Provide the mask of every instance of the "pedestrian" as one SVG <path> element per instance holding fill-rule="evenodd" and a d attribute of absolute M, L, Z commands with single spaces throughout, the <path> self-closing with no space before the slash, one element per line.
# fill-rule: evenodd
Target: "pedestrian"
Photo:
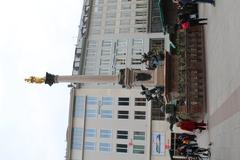
<path fill-rule="evenodd" d="M 202 132 L 202 130 L 206 130 L 206 123 L 202 122 L 204 121 L 200 122 L 200 123 L 189 120 L 182 120 L 184 121 L 177 122 L 177 127 L 179 127 L 183 130 L 189 131 L 192 132 L 197 129 L 201 130 L 199 131 Z"/>
<path fill-rule="evenodd" d="M 209 3 L 213 5 L 214 7 L 215 5 L 215 1 L 213 0 L 172 0 L 173 2 L 181 6 L 184 6 L 188 4 L 201 3 Z"/>

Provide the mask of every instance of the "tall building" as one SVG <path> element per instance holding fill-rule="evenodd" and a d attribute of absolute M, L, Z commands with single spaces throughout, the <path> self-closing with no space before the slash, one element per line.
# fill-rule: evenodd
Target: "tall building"
<path fill-rule="evenodd" d="M 93 85 L 81 84 L 74 84 L 75 86 L 71 91 L 71 97 L 69 115 L 69 123 L 67 133 L 67 147 L 66 160 L 103 160 L 107 159 L 120 160 L 126 159 L 137 160 L 146 160 L 169 159 L 169 155 L 166 147 L 170 142 L 170 136 L 169 124 L 165 121 L 165 113 L 156 102 L 147 102 L 144 96 L 140 94 L 141 88 L 123 89 L 117 84 L 97 84 Z M 113 75 L 118 74 L 119 70 L 127 67 L 132 69 L 141 70 L 146 70 L 145 65 L 141 63 L 142 54 L 150 50 L 161 51 L 164 49 L 164 35 L 161 30 L 158 0 L 85 0 L 81 19 L 73 66 L 73 75 Z M 159 70 L 163 69 L 164 65 L 158 68 Z"/>

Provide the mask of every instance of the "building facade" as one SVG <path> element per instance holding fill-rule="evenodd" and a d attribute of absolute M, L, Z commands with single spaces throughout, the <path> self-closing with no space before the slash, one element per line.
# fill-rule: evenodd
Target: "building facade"
<path fill-rule="evenodd" d="M 169 124 L 165 121 L 165 110 L 160 108 L 159 104 L 155 102 L 147 102 L 145 98 L 140 94 L 141 89 L 136 87 L 132 89 L 122 89 L 120 85 L 116 84 L 73 84 L 74 88 L 71 91 L 71 100 L 69 114 L 69 122 L 67 132 L 67 147 L 66 160 L 93 160 L 97 159 L 102 160 L 108 159 L 121 160 L 129 159 L 134 160 L 146 160 L 169 159 L 169 155 L 166 146 L 170 144 L 171 134 L 169 128 Z M 75 53 L 73 67 L 72 75 L 117 75 L 120 69 L 129 68 L 139 70 L 146 70 L 145 65 L 141 63 L 142 54 L 151 50 L 159 52 L 164 50 L 164 35 L 161 31 L 160 24 L 160 19 L 158 14 L 157 5 L 158 0 L 85 0 L 84 3 Z M 163 70 L 163 65 L 158 68 Z"/>

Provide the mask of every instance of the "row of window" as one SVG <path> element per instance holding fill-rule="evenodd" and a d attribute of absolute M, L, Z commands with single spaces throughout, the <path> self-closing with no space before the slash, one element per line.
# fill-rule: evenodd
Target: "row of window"
<path fill-rule="evenodd" d="M 104 4 L 104 0 L 93 0 L 93 4 L 95 5 Z M 105 0 L 105 3 L 112 4 L 112 3 L 116 3 L 119 1 L 117 0 Z M 133 0 L 118 0 L 121 1 L 122 3 L 125 2 L 130 2 Z M 137 2 L 147 2 L 147 0 L 134 0 Z"/>
<path fill-rule="evenodd" d="M 114 97 L 107 97 L 109 96 L 103 97 L 101 97 L 99 101 L 98 98 L 93 96 L 87 96 L 86 100 L 86 104 L 89 105 L 105 105 L 109 106 L 110 105 L 114 105 L 113 98 Z M 130 98 L 128 97 L 118 97 L 118 102 L 117 102 L 119 106 L 129 106 L 130 102 Z M 79 107 L 83 107 L 85 99 L 85 97 L 83 96 L 76 96 L 75 103 L 76 106 Z M 135 98 L 135 106 L 146 106 L 146 98 Z"/>
<path fill-rule="evenodd" d="M 130 28 L 126 27 L 122 27 L 124 28 L 121 28 L 120 27 L 119 32 L 115 32 L 115 28 L 105 28 L 104 33 L 104 34 L 108 34 L 123 33 L 130 33 Z M 134 27 L 134 33 L 143 33 L 147 32 L 147 27 L 145 26 L 140 26 L 138 27 Z M 91 28 L 90 31 L 91 34 L 96 35 L 100 35 L 101 33 L 101 29 L 99 28 Z"/>
<path fill-rule="evenodd" d="M 100 112 L 100 118 L 105 119 L 112 119 L 113 117 L 113 111 L 111 110 L 101 109 Z M 145 120 L 146 118 L 146 112 L 144 111 L 134 111 L 134 119 L 137 120 Z M 89 118 L 97 118 L 98 112 L 98 110 L 96 109 L 87 109 L 86 112 L 86 117 Z M 120 119 L 129 119 L 129 111 L 125 110 L 119 110 L 118 113 L 117 118 Z M 84 111 L 83 108 L 81 109 L 76 109 L 74 113 L 74 117 L 83 118 Z"/>

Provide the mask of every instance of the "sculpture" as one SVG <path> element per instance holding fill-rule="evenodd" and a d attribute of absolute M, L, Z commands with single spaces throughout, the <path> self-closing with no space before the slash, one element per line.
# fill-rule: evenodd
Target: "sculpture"
<path fill-rule="evenodd" d="M 30 77 L 25 79 L 26 82 L 31 83 L 35 83 L 40 84 L 45 82 L 45 78 L 43 77 L 38 77 L 30 76 Z"/>

